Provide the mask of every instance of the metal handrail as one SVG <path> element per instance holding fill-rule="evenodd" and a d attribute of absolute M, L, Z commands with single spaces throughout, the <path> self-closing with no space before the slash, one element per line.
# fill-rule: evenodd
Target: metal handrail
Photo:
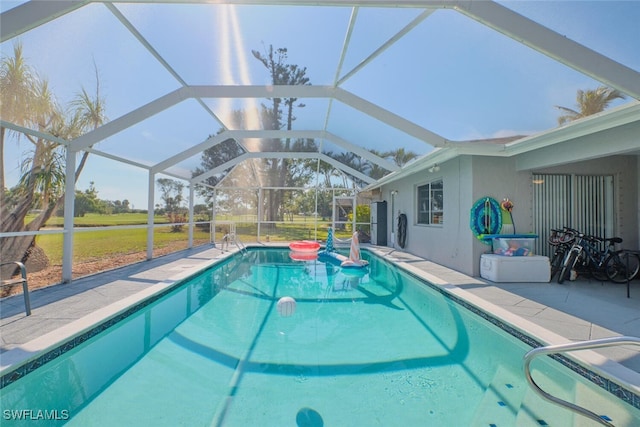
<path fill-rule="evenodd" d="M 640 346 L 640 338 L 628 336 L 620 336 L 600 339 L 548 346 L 536 348 L 525 354 L 524 359 L 524 370 L 525 376 L 529 384 L 540 396 L 549 401 L 587 417 L 605 426 L 614 426 L 612 424 L 593 412 L 587 409 L 561 399 L 550 394 L 543 390 L 536 384 L 531 375 L 530 366 L 532 359 L 540 355 L 547 354 L 552 354 L 597 348 L 621 345 L 636 345 Z"/>
<path fill-rule="evenodd" d="M 227 233 L 223 238 L 221 246 L 221 251 L 225 251 L 225 245 L 228 251 L 229 243 L 234 243 L 237 248 L 238 248 L 239 252 L 243 253 L 246 252 L 246 247 L 240 240 L 237 236 L 236 233 Z"/>
<path fill-rule="evenodd" d="M 18 284 L 22 284 L 23 290 L 23 295 L 25 306 L 25 311 L 27 316 L 31 316 L 31 309 L 29 292 L 27 280 L 27 276 L 26 269 L 25 265 L 21 262 L 17 261 L 13 261 L 7 262 L 0 263 L 0 267 L 10 265 L 14 265 L 20 269 L 21 278 L 15 279 L 10 279 L 6 281 L 0 281 L 0 286 L 12 286 Z"/>
<path fill-rule="evenodd" d="M 233 239 L 236 246 L 241 253 L 247 252 L 246 247 L 241 241 L 238 236 L 234 233 L 233 235 Z"/>

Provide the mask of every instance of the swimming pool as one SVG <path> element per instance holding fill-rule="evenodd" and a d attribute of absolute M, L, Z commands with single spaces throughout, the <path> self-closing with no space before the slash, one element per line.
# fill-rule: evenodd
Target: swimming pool
<path fill-rule="evenodd" d="M 250 250 L 202 272 L 161 297 L 143 305 L 107 329 L 101 327 L 59 350 L 60 355 L 16 381 L 2 381 L 3 425 L 32 424 L 32 417 L 49 417 L 49 425 L 211 425 L 218 426 L 311 425 L 379 425 L 383 426 L 446 425 L 482 426 L 521 425 L 590 425 L 585 419 L 542 401 L 529 390 L 522 373 L 522 356 L 531 347 L 499 326 L 456 302 L 444 292 L 364 251 L 371 265 L 363 272 L 344 270 L 324 260 L 301 262 L 290 260 L 288 250 Z M 548 358 L 538 358 L 533 365 L 537 381 L 560 397 L 596 408 L 619 426 L 633 426 L 639 411 Z M 294 314 L 285 318 L 278 313 L 277 301 L 287 295 L 297 300 Z"/>

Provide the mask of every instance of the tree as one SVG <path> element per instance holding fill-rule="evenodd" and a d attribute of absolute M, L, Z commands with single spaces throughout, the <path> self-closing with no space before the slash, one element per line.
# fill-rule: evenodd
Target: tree
<path fill-rule="evenodd" d="M 376 180 L 381 178 L 385 175 L 390 172 L 377 164 L 369 161 L 368 175 Z M 380 152 L 374 149 L 371 149 L 370 152 L 375 155 L 381 158 L 385 158 L 386 154 Z"/>
<path fill-rule="evenodd" d="M 165 204 L 165 209 L 167 213 L 174 213 L 178 212 L 183 199 L 182 191 L 184 190 L 184 183 L 168 178 L 160 178 L 155 181 L 159 184 L 162 196 L 161 197 Z"/>
<path fill-rule="evenodd" d="M 96 82 L 94 95 L 92 98 L 84 87 L 81 88 L 81 92 L 77 94 L 71 104 L 74 111 L 74 115 L 73 119 L 76 124 L 75 128 L 82 131 L 90 130 L 94 130 L 101 126 L 109 120 L 106 114 L 106 100 L 101 96 L 100 89 L 100 83 L 98 69 L 94 62 L 94 67 Z M 88 151 L 84 151 L 81 159 L 76 169 L 75 176 L 75 180 L 77 181 L 86 163 L 89 153 Z"/>
<path fill-rule="evenodd" d="M 382 156 L 391 159 L 397 166 L 402 167 L 411 161 L 417 158 L 417 154 L 411 151 L 407 151 L 403 148 L 397 148 L 397 149 L 387 152 Z"/>
<path fill-rule="evenodd" d="M 230 161 L 244 153 L 243 149 L 234 139 L 230 138 L 204 150 L 201 155 L 200 162 L 201 166 L 192 171 L 192 177 L 198 176 L 206 172 L 214 169 Z M 222 179 L 234 168 L 232 166 L 217 174 L 206 178 L 203 182 L 207 186 L 198 187 L 198 192 L 207 202 L 211 202 L 212 193 L 210 188 L 217 186 Z M 238 129 L 242 128 L 245 114 L 240 110 L 234 110 L 231 116 L 231 127 Z M 217 133 L 222 133 L 222 129 Z M 244 176 L 251 175 L 247 173 Z M 210 134 L 209 138 L 213 137 Z"/>
<path fill-rule="evenodd" d="M 100 126 L 107 119 L 104 115 L 104 100 L 97 95 L 96 99 L 91 98 L 84 89 L 67 111 L 60 107 L 49 87 L 47 80 L 40 77 L 24 60 L 21 45 L 17 44 L 14 48 L 14 58 L 4 58 L 0 64 L 0 85 L 2 89 L 1 106 L 3 113 L 3 118 L 16 124 L 39 131 L 42 136 L 48 134 L 62 139 L 71 140 L 89 129 Z M 0 195 L 0 230 L 7 232 L 34 231 L 39 230 L 57 209 L 64 199 L 65 171 L 64 148 L 59 144 L 44 137 L 18 134 L 17 138 L 24 136 L 32 145 L 31 155 L 22 164 L 22 174 L 18 184 L 11 192 L 14 196 L 11 212 L 4 208 L 4 191 Z M 0 258 L 26 262 L 30 254 L 29 248 L 35 247 L 35 236 L 17 236 L 3 239 L 0 251 Z M 26 215 L 34 205 L 40 208 L 38 215 L 25 225 Z M 0 170 L 0 178 L 4 190 L 4 157 L 2 156 Z M 5 129 L 0 129 L 0 150 L 4 150 Z M 73 176 L 76 182 L 85 163 L 81 161 Z M 88 115 L 95 117 L 91 121 L 85 120 Z M 86 160 L 87 152 L 82 159 Z M 87 113 L 90 109 L 93 113 Z"/>
<path fill-rule="evenodd" d="M 288 52 L 286 48 L 274 49 L 272 45 L 262 53 L 252 49 L 253 56 L 260 61 L 268 71 L 273 85 L 310 85 L 310 80 L 306 75 L 306 67 L 301 68 L 294 64 L 287 64 Z M 294 107 L 302 108 L 306 105 L 301 103 L 296 105 L 297 97 L 283 99 L 279 98 L 270 98 L 271 106 L 262 105 L 262 121 L 264 129 L 275 130 L 282 129 L 291 130 L 295 120 Z M 291 159 L 263 159 L 263 170 L 267 180 L 266 186 L 279 187 L 287 187 L 296 185 L 299 180 L 309 180 L 312 172 L 294 177 L 291 173 L 291 165 L 299 161 Z M 282 191 L 270 189 L 266 191 L 266 208 L 267 220 L 273 221 L 282 219 L 283 211 L 284 195 Z M 289 137 L 284 140 L 267 140 L 263 141 L 262 151 L 281 151 L 290 152 L 296 143 L 303 146 L 309 142 L 299 141 L 293 142 Z M 283 103 L 286 110 L 284 118 L 282 108 Z"/>
<path fill-rule="evenodd" d="M 115 214 L 126 213 L 130 212 L 131 210 L 130 202 L 126 199 L 121 200 L 123 201 L 118 200 L 110 201 L 102 201 L 105 206 L 106 213 L 111 213 Z"/>
<path fill-rule="evenodd" d="M 327 188 L 332 187 L 332 178 L 334 174 L 335 170 L 334 166 L 324 161 L 320 161 L 318 165 L 318 172 L 323 178 L 324 176 L 324 181 L 323 186 Z M 331 151 L 326 151 L 323 153 L 330 157 L 334 157 L 336 155 Z"/>
<path fill-rule="evenodd" d="M 194 215 L 202 216 L 208 218 L 206 219 L 211 219 L 211 211 L 207 205 L 205 204 L 196 204 L 193 209 Z"/>
<path fill-rule="evenodd" d="M 285 211 L 291 212 L 295 203 L 296 192 L 281 190 L 280 188 L 303 187 L 312 181 L 317 161 L 310 159 L 250 159 L 208 178 L 203 182 L 204 186 L 197 191 L 209 202 L 212 192 L 209 188 L 219 186 L 223 178 L 225 187 L 253 187 L 258 186 L 279 188 L 279 189 L 265 189 L 262 210 L 264 218 L 270 221 L 282 220 Z M 270 46 L 262 52 L 253 50 L 251 54 L 267 68 L 273 85 L 310 85 L 305 68 L 287 62 L 287 48 L 274 49 Z M 272 130 L 284 129 L 291 130 L 296 119 L 295 109 L 306 107 L 295 97 L 289 98 L 269 98 L 269 105 L 262 104 L 259 115 L 262 128 Z M 236 141 L 229 139 L 204 151 L 201 157 L 201 166 L 191 173 L 194 177 L 216 168 L 244 153 L 246 149 Z M 263 152 L 316 152 L 319 145 L 312 139 L 262 139 L 257 148 Z M 218 192 L 216 204 L 219 212 L 229 208 L 256 206 L 258 199 L 257 192 L 230 190 Z M 232 113 L 228 128 L 245 129 L 254 127 L 247 123 L 248 111 L 237 110 Z"/>
<path fill-rule="evenodd" d="M 183 209 L 180 208 L 183 201 L 183 197 L 182 192 L 184 188 L 184 183 L 168 178 L 159 178 L 156 181 L 160 187 L 162 198 L 165 204 L 165 212 L 170 223 L 175 224 L 171 226 L 171 232 L 181 232 L 183 227 L 182 223 L 186 222 L 186 216 Z"/>
<path fill-rule="evenodd" d="M 31 110 L 30 105 L 35 97 L 34 92 L 38 78 L 34 71 L 25 61 L 21 44 L 14 45 L 14 56 L 2 59 L 0 66 L 0 106 L 2 113 L 3 120 L 9 121 L 20 126 L 24 126 L 31 122 L 29 113 Z M 5 190 L 4 157 L 4 146 L 7 129 L 0 125 L 0 188 Z M 3 199 L 3 194 L 0 194 L 0 210 L 4 206 Z"/>
<path fill-rule="evenodd" d="M 598 113 L 604 111 L 615 99 L 625 99 L 625 96 L 617 90 L 603 86 L 601 86 L 593 90 L 577 90 L 576 103 L 577 111 L 567 107 L 555 106 L 564 113 L 557 118 L 559 125 Z"/>
<path fill-rule="evenodd" d="M 94 182 L 90 182 L 90 185 L 88 189 L 84 191 L 76 190 L 74 204 L 74 217 L 84 217 L 86 213 L 104 213 L 103 202 L 98 197 L 98 192 L 95 187 Z"/>
<path fill-rule="evenodd" d="M 5 232 L 18 231 L 34 231 L 39 229 L 50 215 L 56 191 L 63 187 L 58 180 L 65 175 L 60 172 L 60 156 L 55 153 L 59 145 L 44 138 L 24 135 L 32 145 L 31 156 L 21 164 L 21 175 L 18 185 L 12 190 L 17 197 L 11 212 L 3 208 L 0 211 L 0 230 Z M 59 129 L 65 127 L 60 124 L 64 117 L 49 89 L 48 81 L 39 78 L 24 61 L 20 47 L 15 47 L 14 58 L 3 60 L 0 76 L 7 79 L 21 80 L 21 83 L 4 81 L 0 84 L 3 88 L 13 88 L 16 92 L 2 92 L 3 107 L 6 99 L 15 100 L 15 106 L 9 102 L 12 112 L 9 118 L 20 122 L 23 126 L 33 128 L 43 133 L 49 133 L 49 129 Z M 16 236 L 2 239 L 0 250 L 0 259 L 26 261 L 31 252 L 29 249 L 35 245 L 35 236 Z M 42 209 L 36 217 L 25 225 L 25 217 L 38 201 L 39 196 Z M 14 69 L 20 63 L 21 72 Z M 4 200 L 0 200 L 0 206 L 4 206 Z M 2 274 L 11 273 L 3 269 Z"/>

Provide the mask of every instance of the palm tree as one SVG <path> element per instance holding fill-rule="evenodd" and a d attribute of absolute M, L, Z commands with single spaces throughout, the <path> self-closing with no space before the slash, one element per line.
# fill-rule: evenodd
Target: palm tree
<path fill-rule="evenodd" d="M 381 178 L 386 175 L 389 171 L 377 164 L 369 161 L 368 174 L 369 176 L 377 180 Z M 382 153 L 375 149 L 371 149 L 370 152 L 375 155 L 381 158 L 384 158 L 388 157 L 388 153 Z"/>
<path fill-rule="evenodd" d="M 403 148 L 399 148 L 385 153 L 385 157 L 390 158 L 398 167 L 402 167 L 412 160 L 417 158 L 417 154 L 411 151 L 407 151 Z"/>
<path fill-rule="evenodd" d="M 30 120 L 31 102 L 34 98 L 34 89 L 37 76 L 33 70 L 28 66 L 24 59 L 21 43 L 14 46 L 14 56 L 5 58 L 0 62 L 0 106 L 1 116 L 3 120 L 22 126 L 26 125 Z M 4 142 L 7 129 L 0 125 L 0 211 L 2 210 L 4 195 L 5 184 L 4 163 Z"/>
<path fill-rule="evenodd" d="M 603 111 L 609 106 L 611 102 L 617 99 L 625 99 L 625 95 L 615 89 L 610 88 L 601 86 L 594 90 L 578 90 L 576 99 L 578 111 L 567 107 L 555 106 L 564 113 L 557 119 L 559 125 L 598 113 Z"/>
<path fill-rule="evenodd" d="M 333 176 L 334 166 L 328 163 L 323 161 L 319 161 L 317 168 L 318 168 L 318 172 L 320 176 L 324 177 L 324 182 L 323 186 L 326 188 L 332 187 L 331 177 Z M 325 151 L 322 153 L 330 157 L 334 157 L 336 155 L 332 151 Z"/>
<path fill-rule="evenodd" d="M 42 201 L 46 200 L 50 190 L 61 186 L 58 181 L 62 175 L 57 173 L 56 156 L 54 152 L 59 145 L 42 138 L 29 135 L 25 135 L 26 139 L 33 144 L 32 156 L 28 161 L 23 163 L 23 173 L 15 192 L 17 196 L 15 204 L 10 211 L 4 209 L 0 210 L 0 230 L 7 232 L 14 231 L 31 231 L 38 230 L 45 222 L 39 218 L 42 214 L 35 219 L 25 225 L 25 217 L 33 206 L 38 192 L 46 194 Z M 57 127 L 61 116 L 48 85 L 47 81 L 34 78 L 28 82 L 30 87 L 22 89 L 31 96 L 23 101 L 28 108 L 28 112 L 21 113 L 20 106 L 16 106 L 14 118 L 20 120 L 24 126 L 34 128 L 42 132 L 46 132 L 52 127 Z M 31 253 L 30 248 L 35 245 L 35 236 L 18 236 L 4 238 L 0 250 L 0 258 L 25 262 Z M 7 274 L 12 274 L 6 269 L 0 273 Z M 16 54 L 21 54 L 21 50 L 17 50 Z M 13 58 L 16 63 L 18 58 Z"/>
<path fill-rule="evenodd" d="M 17 190 L 19 197 L 15 207 L 9 213 L 3 209 L 0 213 L 0 229 L 5 232 L 14 231 L 32 230 L 34 227 L 25 227 L 24 220 L 28 212 L 32 207 L 37 188 L 48 181 L 43 175 L 47 170 L 51 170 L 46 163 L 54 158 L 48 152 L 56 149 L 58 144 L 30 135 L 24 135 L 33 145 L 32 155 L 28 162 L 23 163 L 22 175 Z M 21 114 L 19 106 L 15 107 L 16 114 L 15 118 L 19 119 L 24 126 L 35 128 L 44 133 L 51 127 L 56 126 L 60 119 L 61 115 L 56 105 L 46 80 L 31 79 L 29 88 L 24 88 L 22 93 L 27 93 L 31 95 L 29 99 L 24 99 L 29 111 Z M 8 255 L 5 251 L 9 245 L 6 241 L 2 248 L 2 255 Z M 16 54 L 21 54 L 21 50 L 16 50 Z M 14 257 L 4 259 L 16 259 L 13 253 Z"/>
<path fill-rule="evenodd" d="M 3 113 L 2 119 L 65 139 L 70 140 L 89 130 L 99 127 L 106 121 L 104 100 L 100 97 L 99 81 L 97 81 L 95 98 L 91 98 L 83 88 L 71 105 L 72 109 L 70 113 L 64 112 L 58 105 L 47 81 L 39 78 L 35 72 L 24 62 L 21 45 L 16 45 L 13 58 L 4 59 L 0 65 L 1 106 Z M 32 155 L 23 162 L 21 178 L 15 190 L 17 198 L 10 212 L 5 209 L 0 209 L 0 230 L 5 232 L 14 231 L 34 231 L 41 228 L 61 204 L 64 197 L 64 184 L 65 180 L 63 154 L 59 143 L 25 134 L 25 138 L 33 144 Z M 29 255 L 28 249 L 36 244 L 34 235 L 4 238 L 0 253 L 0 258 L 4 259 L 25 261 Z M 39 195 L 41 212 L 27 224 L 25 224 L 26 215 L 33 206 Z M 85 152 L 74 176 L 76 182 L 89 153 Z M 2 190 L 0 197 L 4 198 L 4 159 L 2 157 L 0 175 Z M 5 129 L 0 129 L 0 149 L 4 147 Z M 5 205 L 0 198 L 0 206 Z"/>
<path fill-rule="evenodd" d="M 96 81 L 96 85 L 94 97 L 90 96 L 83 86 L 81 92 L 77 95 L 70 105 L 75 109 L 74 113 L 80 132 L 94 130 L 106 123 L 108 119 L 105 112 L 106 108 L 106 103 L 100 92 L 100 82 L 97 67 L 94 62 L 94 66 Z M 75 173 L 75 180 L 77 181 L 86 163 L 89 153 L 88 151 L 84 151 L 81 159 Z"/>

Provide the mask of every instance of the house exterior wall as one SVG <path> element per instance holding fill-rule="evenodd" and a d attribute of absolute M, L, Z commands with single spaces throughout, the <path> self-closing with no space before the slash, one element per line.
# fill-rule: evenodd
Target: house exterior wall
<path fill-rule="evenodd" d="M 472 242 L 472 237 L 467 225 L 465 230 L 466 215 L 462 213 L 471 195 L 471 184 L 472 180 L 470 163 L 472 158 L 466 156 L 462 156 L 440 165 L 440 171 L 431 173 L 424 170 L 390 184 L 382 187 L 382 200 L 391 201 L 391 190 L 399 191 L 395 197 L 395 211 L 392 216 L 390 204 L 388 213 L 390 220 L 397 224 L 398 213 L 406 213 L 408 222 L 406 245 L 404 250 L 446 266 L 464 272 L 470 272 L 468 267 L 472 262 L 472 254 L 470 250 Z M 444 197 L 443 203 L 444 219 L 443 224 L 425 225 L 417 224 L 417 186 L 439 179 L 443 179 Z M 389 246 L 399 247 L 396 242 L 391 240 L 391 234 L 389 230 Z"/>
<path fill-rule="evenodd" d="M 624 247 L 638 249 L 640 232 L 639 222 L 640 192 L 640 158 L 635 155 L 608 157 L 534 170 L 517 170 L 518 158 L 463 155 L 441 164 L 438 172 L 429 173 L 426 169 L 382 187 L 381 199 L 391 201 L 391 190 L 399 191 L 395 197 L 395 212 L 391 213 L 391 204 L 387 203 L 389 220 L 397 221 L 398 212 L 406 213 L 408 220 L 407 240 L 405 250 L 466 274 L 478 277 L 480 273 L 480 256 L 491 248 L 474 237 L 470 228 L 470 209 L 479 198 L 490 197 L 500 201 L 507 196 L 514 204 L 513 215 L 516 233 L 533 233 L 533 192 L 532 173 L 590 174 L 611 174 L 615 176 L 616 224 L 616 234 L 624 239 Z M 444 224 L 420 225 L 416 223 L 417 213 L 417 187 L 437 179 L 443 179 L 444 197 Z M 391 239 L 391 227 L 389 223 L 388 231 L 389 246 L 398 246 Z M 544 240 L 548 236 L 539 236 Z"/>
<path fill-rule="evenodd" d="M 541 173 L 577 175 L 614 175 L 614 199 L 616 216 L 614 220 L 615 234 L 623 239 L 623 247 L 631 249 L 638 249 L 640 240 L 638 239 L 640 218 L 638 211 L 639 202 L 638 195 L 640 190 L 638 168 L 638 162 L 639 156 L 631 155 L 618 155 L 569 164 L 548 168 L 542 168 L 535 171 Z"/>
<path fill-rule="evenodd" d="M 382 187 L 382 200 L 391 200 L 391 190 L 397 190 L 393 220 L 397 222 L 398 212 L 406 213 L 408 220 L 407 241 L 404 249 L 410 252 L 466 274 L 478 276 L 480 255 L 491 248 L 474 237 L 470 227 L 470 210 L 476 200 L 488 196 L 500 200 L 508 196 L 516 205 L 514 215 L 518 233 L 531 232 L 531 181 L 529 172 L 515 172 L 515 160 L 509 158 L 470 156 L 459 156 L 454 159 L 440 165 L 440 171 L 431 173 L 425 170 Z M 417 186 L 439 179 L 443 179 L 444 197 L 444 224 L 423 225 L 417 223 Z M 396 243 L 389 240 L 389 246 Z M 391 219 L 390 207 L 388 213 Z"/>
<path fill-rule="evenodd" d="M 472 233 L 469 226 L 471 206 L 478 200 L 486 197 L 492 197 L 499 202 L 508 197 L 514 204 L 512 215 L 516 234 L 533 233 L 532 210 L 533 196 L 531 175 L 530 171 L 516 172 L 516 162 L 514 158 L 475 156 L 472 159 L 473 188 L 472 199 L 468 201 L 466 208 L 467 226 L 468 233 Z M 488 251 L 491 247 L 474 238 L 472 249 L 474 263 L 467 268 L 476 276 L 480 276 L 480 256 Z"/>

